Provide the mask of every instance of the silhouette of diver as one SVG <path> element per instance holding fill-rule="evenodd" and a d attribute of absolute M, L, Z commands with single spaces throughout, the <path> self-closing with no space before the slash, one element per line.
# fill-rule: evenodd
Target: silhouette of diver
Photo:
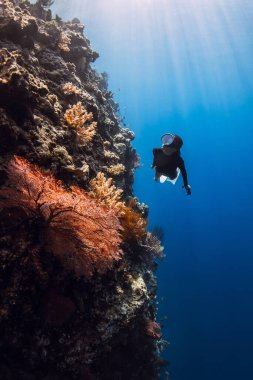
<path fill-rule="evenodd" d="M 184 161 L 181 156 L 180 150 L 183 144 L 182 140 L 179 136 L 166 133 L 161 138 L 162 144 L 162 148 L 154 148 L 153 151 L 154 158 L 151 168 L 155 168 L 155 182 L 162 176 L 168 177 L 171 181 L 175 183 L 181 171 L 183 179 L 184 186 L 182 187 L 186 189 L 187 195 L 191 195 L 191 188 L 188 182 L 187 177 L 187 173 L 185 167 Z"/>

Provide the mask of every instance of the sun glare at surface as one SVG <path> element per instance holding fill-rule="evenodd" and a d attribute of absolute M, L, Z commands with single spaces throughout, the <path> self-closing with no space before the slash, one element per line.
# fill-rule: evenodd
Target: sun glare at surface
<path fill-rule="evenodd" d="M 238 8 L 238 0 L 95 0 L 75 0 L 71 3 L 56 1 L 54 7 L 59 14 L 66 12 L 70 18 L 78 15 L 86 26 L 86 31 L 92 42 L 93 47 L 100 52 L 100 59 L 96 64 L 99 69 L 113 73 L 118 82 L 114 88 L 127 86 L 126 91 L 130 91 L 133 95 L 133 108 L 136 109 L 139 97 L 145 96 L 147 104 L 153 103 L 155 83 L 160 83 L 162 96 L 161 101 L 161 108 L 167 109 L 173 109 L 186 114 L 199 105 L 206 108 L 219 107 L 224 107 L 231 102 L 243 102 L 244 96 L 243 85 L 247 83 L 253 86 L 253 78 L 248 74 L 253 68 L 249 56 L 252 52 L 251 38 L 252 34 L 251 22 L 253 15 L 253 3 L 247 0 L 243 2 L 243 6 Z M 130 71 L 129 79 L 125 84 L 125 73 Z M 173 86 L 173 92 L 167 90 Z M 106 65 L 110 60 L 110 68 Z M 95 44 L 98 39 L 100 44 Z"/>

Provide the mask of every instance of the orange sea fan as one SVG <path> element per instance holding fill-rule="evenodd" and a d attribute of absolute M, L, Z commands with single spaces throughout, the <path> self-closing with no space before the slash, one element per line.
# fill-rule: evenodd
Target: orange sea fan
<path fill-rule="evenodd" d="M 89 279 L 96 270 L 101 273 L 112 267 L 114 260 L 118 260 L 121 256 L 120 244 L 121 240 L 120 235 L 121 227 L 115 211 L 103 205 L 90 197 L 88 193 L 78 187 L 71 187 L 70 191 L 65 190 L 61 181 L 55 179 L 51 173 L 45 173 L 36 166 L 31 164 L 23 158 L 16 156 L 2 168 L 8 173 L 9 185 L 0 190 L 0 208 L 21 208 L 29 218 L 41 218 L 43 227 L 44 246 L 60 259 L 65 267 L 74 271 L 77 276 L 85 275 Z"/>

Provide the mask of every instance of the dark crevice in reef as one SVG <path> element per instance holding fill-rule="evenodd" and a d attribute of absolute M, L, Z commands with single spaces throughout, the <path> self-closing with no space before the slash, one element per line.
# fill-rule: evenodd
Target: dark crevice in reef
<path fill-rule="evenodd" d="M 71 22 L 63 22 L 58 16 L 52 20 L 49 0 L 41 0 L 32 5 L 27 0 L 2 0 L 0 4 L 0 261 L 0 288 L 1 298 L 0 321 L 0 380 L 70 380 L 78 379 L 113 380 L 158 380 L 163 363 L 160 354 L 163 343 L 158 325 L 155 321 L 156 313 L 155 300 L 156 296 L 155 259 L 163 255 L 159 240 L 147 230 L 147 206 L 139 204 L 132 191 L 133 177 L 139 158 L 131 144 L 135 134 L 120 125 L 118 109 L 108 88 L 106 74 L 99 74 L 90 65 L 99 55 L 91 49 L 89 40 L 83 35 L 83 25 L 76 19 Z"/>

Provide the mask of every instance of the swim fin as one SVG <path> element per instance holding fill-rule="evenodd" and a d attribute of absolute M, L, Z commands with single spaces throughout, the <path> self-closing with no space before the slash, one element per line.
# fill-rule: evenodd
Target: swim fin
<path fill-rule="evenodd" d="M 171 179 L 168 177 L 164 175 L 161 175 L 159 179 L 161 184 L 162 183 L 163 183 L 167 181 L 171 182 L 174 186 L 175 185 L 180 174 L 180 170 L 179 168 L 175 169 L 177 170 L 177 174 L 176 178 L 172 179 Z"/>

